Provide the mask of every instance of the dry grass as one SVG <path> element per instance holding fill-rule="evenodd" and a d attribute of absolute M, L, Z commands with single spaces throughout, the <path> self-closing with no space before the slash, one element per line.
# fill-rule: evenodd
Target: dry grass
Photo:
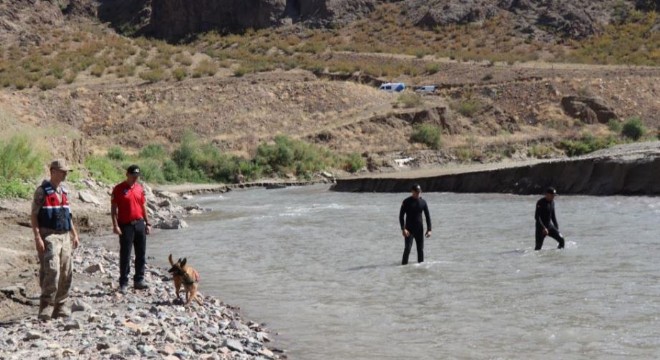
<path fill-rule="evenodd" d="M 338 29 L 279 28 L 256 31 L 250 30 L 241 35 L 223 35 L 213 32 L 200 35 L 194 42 L 186 45 L 174 45 L 161 41 L 144 38 L 131 39 L 104 31 L 101 26 L 81 25 L 75 30 L 60 29 L 52 30 L 44 45 L 21 47 L 11 44 L 0 51 L 0 86 L 22 89 L 38 85 L 41 78 L 50 77 L 47 87 L 76 82 L 80 74 L 101 78 L 113 75 L 122 78 L 132 78 L 149 71 L 171 73 L 174 81 L 188 77 L 214 76 L 220 68 L 233 67 L 235 76 L 277 69 L 303 68 L 316 72 L 360 73 L 381 78 L 394 78 L 402 75 L 415 76 L 432 75 L 441 71 L 440 63 L 433 63 L 433 57 L 449 58 L 461 61 L 474 60 L 509 63 L 539 60 L 539 54 L 544 53 L 544 59 L 585 63 L 655 65 L 660 65 L 660 32 L 650 30 L 657 21 L 657 13 L 642 14 L 633 12 L 624 23 L 608 27 L 603 34 L 583 41 L 564 44 L 542 42 L 520 36 L 513 27 L 514 22 L 504 17 L 494 18 L 479 24 L 441 26 L 431 30 L 422 29 L 400 21 L 397 4 L 383 4 L 365 18 Z M 362 56 L 336 56 L 337 52 L 372 53 L 388 53 L 414 56 L 413 58 Z M 209 59 L 195 63 L 196 54 L 207 54 Z M 482 81 L 491 81 L 487 76 Z"/>

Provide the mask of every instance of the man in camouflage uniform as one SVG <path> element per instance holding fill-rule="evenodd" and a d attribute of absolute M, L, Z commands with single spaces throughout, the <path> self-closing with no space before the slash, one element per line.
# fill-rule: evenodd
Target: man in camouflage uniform
<path fill-rule="evenodd" d="M 53 318 L 70 316 L 70 310 L 67 306 L 68 293 L 72 283 L 72 250 L 78 246 L 79 242 L 78 235 L 73 223 L 69 207 L 67 190 L 61 186 L 70 169 L 62 158 L 54 161 L 50 164 L 50 180 L 45 181 L 36 189 L 32 206 L 31 221 L 36 248 L 39 256 L 40 264 L 39 278 L 41 290 L 39 314 L 39 320 L 46 321 Z"/>

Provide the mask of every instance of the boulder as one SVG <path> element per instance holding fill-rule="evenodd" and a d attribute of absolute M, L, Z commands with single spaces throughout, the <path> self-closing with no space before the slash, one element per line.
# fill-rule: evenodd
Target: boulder
<path fill-rule="evenodd" d="M 90 193 L 86 191 L 80 191 L 78 195 L 79 198 L 82 202 L 87 203 L 91 203 L 97 205 L 101 205 L 100 201 L 95 196 Z"/>
<path fill-rule="evenodd" d="M 618 118 L 613 109 L 605 103 L 603 99 L 596 97 L 574 96 L 567 96 L 561 99 L 561 103 L 562 107 L 567 115 L 580 120 L 588 124 L 599 123 L 605 124 L 614 119 Z"/>
<path fill-rule="evenodd" d="M 175 193 L 167 191 L 155 191 L 156 194 L 161 197 L 165 198 L 169 200 L 177 200 L 179 197 L 179 195 Z"/>
<path fill-rule="evenodd" d="M 225 339 L 225 340 L 222 346 L 225 347 L 229 348 L 231 350 L 239 352 L 244 352 L 244 349 L 240 341 L 235 339 Z"/>
<path fill-rule="evenodd" d="M 188 228 L 188 224 L 183 220 L 174 218 L 174 219 L 165 220 L 157 226 L 161 228 L 161 229 L 170 230 L 175 230 L 184 228 Z"/>

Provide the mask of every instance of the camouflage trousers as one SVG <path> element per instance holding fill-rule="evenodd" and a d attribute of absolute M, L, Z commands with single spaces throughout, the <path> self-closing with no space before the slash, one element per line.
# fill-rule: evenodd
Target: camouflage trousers
<path fill-rule="evenodd" d="M 65 305 L 67 301 L 69 292 L 72 282 L 73 269 L 72 266 L 72 246 L 70 232 L 63 234 L 54 234 L 48 235 L 43 238 L 45 249 L 43 256 L 40 259 L 40 268 L 39 277 L 41 289 L 41 293 L 40 302 L 42 306 L 53 306 L 57 308 Z"/>

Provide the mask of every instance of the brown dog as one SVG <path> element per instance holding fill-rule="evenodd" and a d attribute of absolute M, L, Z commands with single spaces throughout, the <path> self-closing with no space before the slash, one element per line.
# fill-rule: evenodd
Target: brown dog
<path fill-rule="evenodd" d="M 186 292 L 186 300 L 185 304 L 188 305 L 194 298 L 201 306 L 202 301 L 198 293 L 198 283 L 200 279 L 199 273 L 192 267 L 186 265 L 187 260 L 186 258 L 180 259 L 174 264 L 171 253 L 168 258 L 172 267 L 168 272 L 172 273 L 176 292 L 177 299 L 180 299 L 180 288 L 182 284 Z"/>

